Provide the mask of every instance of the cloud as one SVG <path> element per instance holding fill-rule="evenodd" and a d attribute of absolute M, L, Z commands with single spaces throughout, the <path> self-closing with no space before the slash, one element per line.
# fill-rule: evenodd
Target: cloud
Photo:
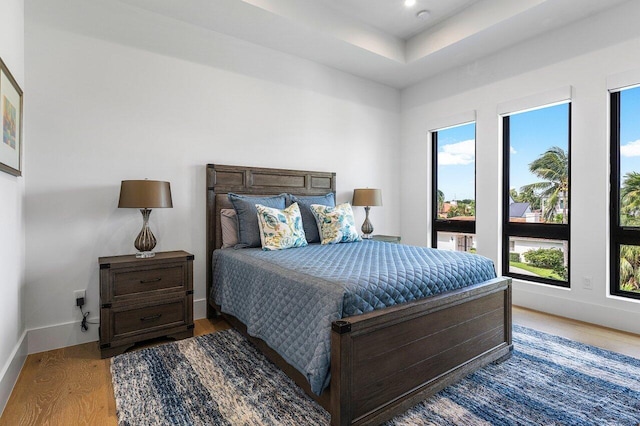
<path fill-rule="evenodd" d="M 640 138 L 639 140 L 631 141 L 624 145 L 621 145 L 620 150 L 621 155 L 625 157 L 635 157 L 640 156 Z"/>
<path fill-rule="evenodd" d="M 517 154 L 517 151 L 512 147 L 514 146 L 510 146 L 510 154 Z"/>
<path fill-rule="evenodd" d="M 475 140 L 472 139 L 442 146 L 442 151 L 438 152 L 438 165 L 465 165 L 473 163 L 475 159 Z"/>

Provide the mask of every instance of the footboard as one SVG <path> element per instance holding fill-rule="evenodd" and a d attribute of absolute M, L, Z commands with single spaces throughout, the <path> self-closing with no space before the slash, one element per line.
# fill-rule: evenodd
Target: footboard
<path fill-rule="evenodd" d="M 330 398 L 332 425 L 378 424 L 411 407 L 427 397 L 491 362 L 510 355 L 512 350 L 511 335 L 511 279 L 502 277 L 469 287 L 413 302 L 336 321 L 332 325 L 332 344 Z"/>

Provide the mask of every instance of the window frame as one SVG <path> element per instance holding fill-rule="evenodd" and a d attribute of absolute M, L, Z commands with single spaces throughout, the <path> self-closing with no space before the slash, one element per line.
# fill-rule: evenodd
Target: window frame
<path fill-rule="evenodd" d="M 510 116 L 528 111 L 516 111 L 502 115 L 503 163 L 502 219 L 503 224 L 502 231 L 502 274 L 516 279 L 559 287 L 570 288 L 571 274 L 570 248 L 571 244 L 570 234 L 571 218 L 571 152 L 571 135 L 572 102 L 569 100 L 540 106 L 528 110 L 536 110 L 566 103 L 568 107 L 567 117 L 568 121 L 567 147 L 568 153 L 568 173 L 569 179 L 567 192 L 568 196 L 567 207 L 567 224 L 545 223 L 531 223 L 511 222 L 509 213 L 510 207 L 509 201 L 510 197 Z M 567 280 L 563 281 L 512 272 L 509 271 L 510 267 L 509 251 L 510 245 L 510 237 L 523 237 L 543 239 L 567 241 Z"/>
<path fill-rule="evenodd" d="M 609 240 L 610 262 L 610 279 L 609 292 L 612 296 L 616 296 L 633 299 L 640 299 L 640 293 L 629 292 L 620 289 L 620 245 L 627 245 L 640 246 L 640 227 L 626 227 L 620 225 L 620 196 L 622 181 L 620 174 L 620 154 L 621 98 L 621 91 L 634 87 L 627 87 L 610 92 L 610 208 L 610 233 Z"/>
<path fill-rule="evenodd" d="M 438 232 L 444 232 L 468 234 L 476 234 L 476 220 L 470 221 L 466 221 L 451 219 L 443 219 L 438 217 L 438 132 L 445 130 L 449 128 L 465 126 L 470 124 L 474 124 L 474 200 L 476 204 L 476 214 L 477 212 L 477 181 L 476 177 L 477 171 L 477 158 L 475 154 L 477 147 L 477 129 L 476 120 L 470 121 L 430 131 L 431 135 L 431 143 L 432 153 L 431 158 L 432 174 L 431 179 L 432 183 L 431 190 L 431 198 L 432 202 L 431 217 L 432 221 L 431 244 L 431 248 L 437 248 L 437 240 Z"/>

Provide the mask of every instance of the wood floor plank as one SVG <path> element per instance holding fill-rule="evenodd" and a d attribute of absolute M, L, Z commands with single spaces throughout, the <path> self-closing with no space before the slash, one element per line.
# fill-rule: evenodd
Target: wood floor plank
<path fill-rule="evenodd" d="M 0 420 L 0 425 L 59 425 L 63 426 L 78 425 L 117 425 L 116 409 L 112 386 L 109 359 L 101 359 L 97 341 L 85 344 L 29 355 L 27 359 Z M 210 320 L 203 319 L 195 321 L 194 335 L 206 334 L 230 328 L 224 320 Z M 141 347 L 160 344 L 169 340 L 159 340 Z"/>
<path fill-rule="evenodd" d="M 620 353 L 640 359 L 640 336 L 634 334 L 595 325 L 580 321 L 513 306 L 513 319 L 514 323 L 577 341 L 594 346 Z"/>
<path fill-rule="evenodd" d="M 90 424 L 98 425 L 107 424 L 115 424 L 115 406 L 109 370 L 109 360 L 102 360 L 96 342 L 30 355 L 27 359 L 2 418 L 2 424 L 27 425 L 49 424 L 53 425 Z"/>
<path fill-rule="evenodd" d="M 117 425 L 117 417 L 111 379 L 109 359 L 101 360 L 97 342 L 29 355 L 22 370 L 6 407 L 0 419 L 0 426 L 26 425 Z M 568 338 L 635 357 L 640 359 L 640 336 L 517 307 L 513 308 L 514 323 Z M 195 321 L 194 335 L 210 334 L 230 327 L 225 321 L 201 319 Z M 163 342 L 156 341 L 147 345 L 156 345 Z"/>

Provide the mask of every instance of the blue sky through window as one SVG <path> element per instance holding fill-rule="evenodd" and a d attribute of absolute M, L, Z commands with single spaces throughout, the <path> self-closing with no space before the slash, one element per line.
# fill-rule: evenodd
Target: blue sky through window
<path fill-rule="evenodd" d="M 621 185 L 624 181 L 625 174 L 633 171 L 640 172 L 640 87 L 621 91 L 620 96 L 620 170 Z"/>
<path fill-rule="evenodd" d="M 529 164 L 551 147 L 558 146 L 566 151 L 568 147 L 568 112 L 569 104 L 562 104 L 510 115 L 510 176 L 509 187 L 514 188 L 520 193 L 520 187 L 541 180 L 529 172 Z M 445 193 L 445 200 L 475 199 L 475 122 L 438 131 L 438 187 Z M 640 172 L 640 87 L 621 91 L 621 127 L 620 131 L 621 149 L 620 169 L 622 182 L 626 173 L 633 171 Z"/>
<path fill-rule="evenodd" d="M 561 104 L 534 110 L 510 115 L 510 173 L 509 188 L 520 192 L 522 186 L 541 181 L 541 179 L 529 172 L 529 165 L 549 149 L 557 146 L 568 152 L 568 114 L 569 104 Z"/>
<path fill-rule="evenodd" d="M 459 126 L 437 131 L 438 139 L 438 189 L 444 192 L 445 201 L 470 199 L 475 201 L 475 122 Z"/>

